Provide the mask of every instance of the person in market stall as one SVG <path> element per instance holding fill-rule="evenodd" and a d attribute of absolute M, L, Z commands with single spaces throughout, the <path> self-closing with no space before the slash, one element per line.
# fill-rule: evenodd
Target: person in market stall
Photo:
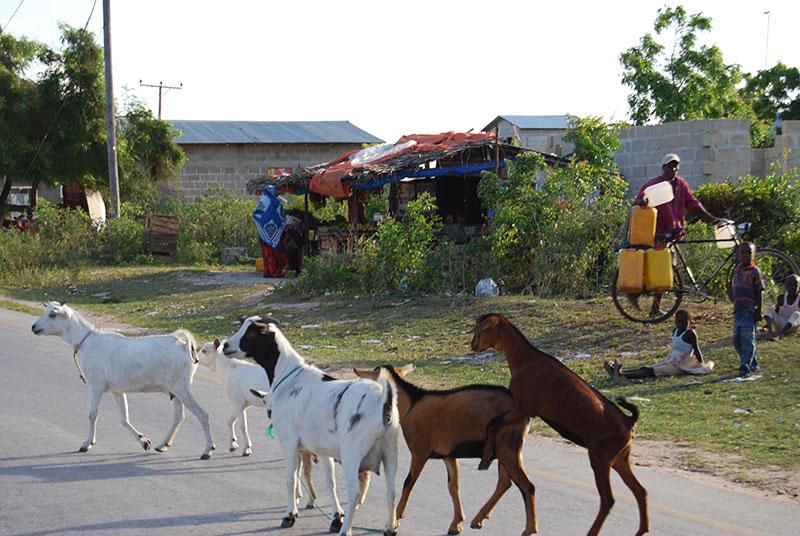
<path fill-rule="evenodd" d="M 253 214 L 253 218 L 257 227 L 260 241 L 264 266 L 264 278 L 271 278 L 283 277 L 288 263 L 288 257 L 284 248 L 281 248 L 281 241 L 287 219 L 282 202 L 277 195 L 276 187 L 268 184 L 259 200 Z"/>

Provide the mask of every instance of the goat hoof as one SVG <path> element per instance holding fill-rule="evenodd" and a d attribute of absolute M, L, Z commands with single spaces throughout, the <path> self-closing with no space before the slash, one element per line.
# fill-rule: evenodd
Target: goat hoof
<path fill-rule="evenodd" d="M 293 514 L 290 516 L 284 517 L 281 524 L 281 528 L 288 528 L 292 527 L 295 523 L 297 516 L 297 514 Z"/>
<path fill-rule="evenodd" d="M 395 530 L 388 530 L 388 529 L 383 532 L 384 536 L 397 536 L 397 531 Z"/>
<path fill-rule="evenodd" d="M 481 522 L 472 522 L 470 526 L 473 529 L 482 529 L 483 525 L 483 523 Z"/>
<path fill-rule="evenodd" d="M 242 457 L 247 457 L 251 455 L 251 450 L 252 449 L 249 448 L 245 449 L 242 455 Z"/>
<path fill-rule="evenodd" d="M 331 524 L 329 528 L 329 532 L 333 533 L 337 533 L 341 530 L 343 523 L 343 517 L 344 517 L 342 513 L 336 513 L 333 518 Z"/>
<path fill-rule="evenodd" d="M 87 446 L 83 446 L 79 448 L 79 452 L 83 453 L 87 452 L 91 449 L 91 445 Z"/>
<path fill-rule="evenodd" d="M 451 529 L 446 533 L 450 536 L 454 536 L 460 534 L 461 530 L 455 529 Z"/>
<path fill-rule="evenodd" d="M 203 460 L 207 460 L 211 458 L 212 454 L 213 453 L 210 452 L 203 454 L 200 459 Z"/>
<path fill-rule="evenodd" d="M 150 440 L 143 436 L 140 436 L 140 441 L 144 450 L 148 451 L 151 449 L 152 445 Z"/>
<path fill-rule="evenodd" d="M 157 452 L 162 453 L 167 451 L 169 447 L 166 445 L 161 445 L 155 449 Z"/>
<path fill-rule="evenodd" d="M 482 471 L 487 470 L 488 470 L 491 464 L 491 461 L 487 462 L 485 462 L 481 461 L 478 466 L 478 470 Z"/>

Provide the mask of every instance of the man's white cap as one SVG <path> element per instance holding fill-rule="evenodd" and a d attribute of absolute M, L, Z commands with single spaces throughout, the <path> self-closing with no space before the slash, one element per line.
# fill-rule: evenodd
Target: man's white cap
<path fill-rule="evenodd" d="M 680 158 L 677 154 L 673 153 L 669 153 L 664 156 L 662 160 L 662 166 L 664 166 L 668 164 L 673 161 L 680 163 Z"/>

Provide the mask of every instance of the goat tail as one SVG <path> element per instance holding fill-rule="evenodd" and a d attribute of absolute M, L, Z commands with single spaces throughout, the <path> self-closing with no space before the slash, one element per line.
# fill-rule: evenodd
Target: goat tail
<path fill-rule="evenodd" d="M 381 386 L 384 394 L 383 415 L 383 421 L 384 427 L 389 427 L 392 423 L 399 424 L 399 417 L 397 408 L 396 393 L 397 389 L 391 374 L 384 367 L 380 367 L 379 375 L 377 381 Z"/>
<path fill-rule="evenodd" d="M 629 421 L 631 428 L 635 425 L 638 420 L 639 416 L 639 411 L 637 406 L 629 401 L 626 397 L 622 396 L 616 397 L 616 402 L 631 413 L 631 415 L 626 417 Z"/>
<path fill-rule="evenodd" d="M 180 329 L 170 334 L 175 337 L 179 342 L 188 346 L 189 354 L 194 363 L 199 363 L 199 357 L 197 353 L 197 349 L 198 345 L 196 339 L 190 331 L 186 329 Z"/>

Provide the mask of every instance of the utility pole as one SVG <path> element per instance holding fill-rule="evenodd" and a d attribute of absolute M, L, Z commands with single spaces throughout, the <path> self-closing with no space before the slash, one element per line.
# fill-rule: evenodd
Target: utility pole
<path fill-rule="evenodd" d="M 166 86 L 160 81 L 158 85 L 150 84 L 144 84 L 140 78 L 140 86 L 147 87 L 156 87 L 159 89 L 158 102 L 158 119 L 161 120 L 161 113 L 162 93 L 162 89 L 182 89 L 182 83 L 178 86 Z"/>
<path fill-rule="evenodd" d="M 112 68 L 110 10 L 110 0 L 103 0 L 104 51 L 106 110 L 107 146 L 109 175 L 110 197 L 110 218 L 119 218 L 120 208 L 116 136 L 115 125 L 114 102 Z"/>
<path fill-rule="evenodd" d="M 765 64 L 764 69 L 766 70 L 768 67 L 768 42 L 769 38 L 770 16 L 771 11 L 765 11 L 764 14 L 767 15 L 767 30 L 766 34 L 765 55 Z"/>

